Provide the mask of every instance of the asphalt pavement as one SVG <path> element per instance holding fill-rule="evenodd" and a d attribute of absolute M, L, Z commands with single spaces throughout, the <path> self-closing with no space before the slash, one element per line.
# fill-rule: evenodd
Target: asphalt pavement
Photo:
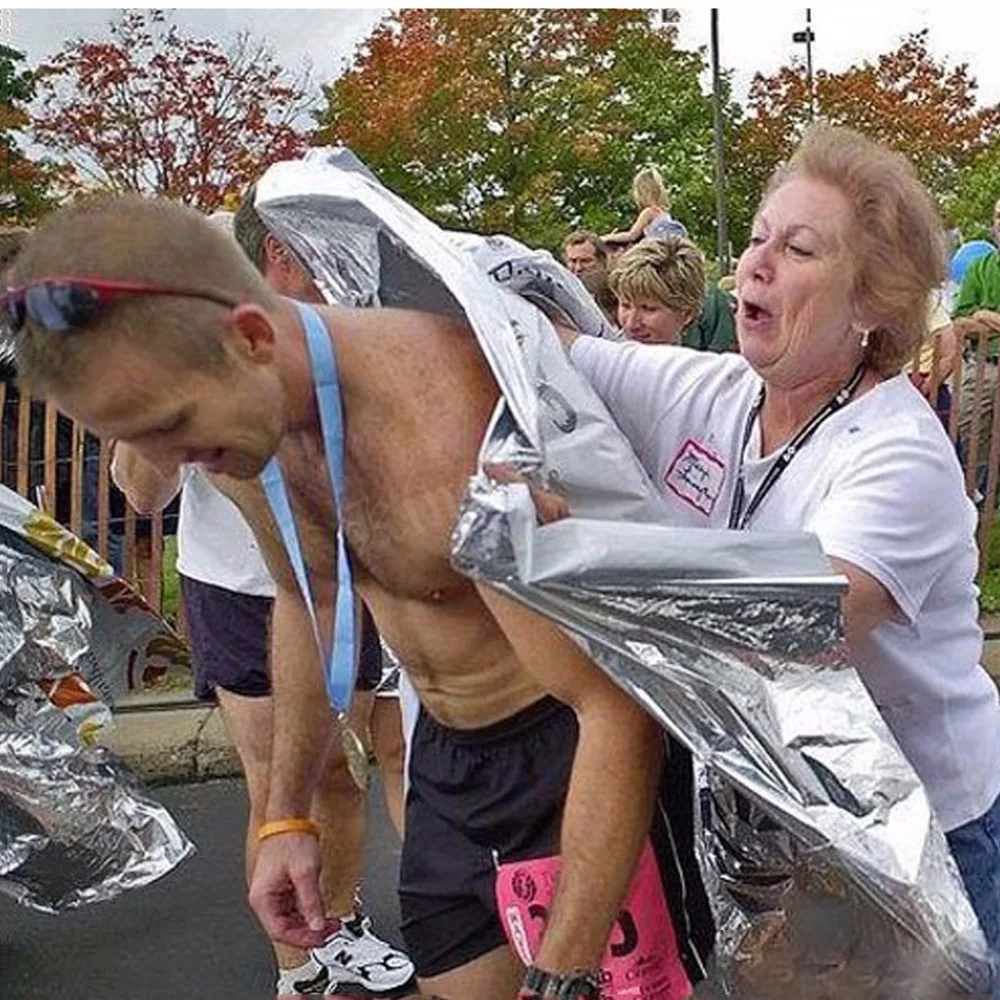
<path fill-rule="evenodd" d="M 192 1000 L 201 996 L 219 1000 L 252 1000 L 275 996 L 271 952 L 247 907 L 242 871 L 242 856 L 246 819 L 245 791 L 241 780 L 223 780 L 153 789 L 152 794 L 169 808 L 199 851 L 167 877 L 146 888 L 127 892 L 114 901 L 53 917 L 22 908 L 0 895 L 0 996 L 5 1000 Z M 370 797 L 371 817 L 364 902 L 379 934 L 400 946 L 396 890 L 400 845 L 385 813 L 381 791 L 375 787 Z"/>

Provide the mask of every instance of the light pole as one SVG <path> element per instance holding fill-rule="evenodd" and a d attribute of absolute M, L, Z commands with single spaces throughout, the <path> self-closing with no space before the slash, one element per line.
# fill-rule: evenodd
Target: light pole
<path fill-rule="evenodd" d="M 805 44 L 806 48 L 807 87 L 809 107 L 809 119 L 811 123 L 815 118 L 815 107 L 813 73 L 812 46 L 815 36 L 811 24 L 811 8 L 806 8 L 806 30 L 794 32 L 792 38 L 794 44 Z"/>
<path fill-rule="evenodd" d="M 721 275 L 728 275 L 730 267 L 728 217 L 726 191 L 725 147 L 724 121 L 722 105 L 722 85 L 719 54 L 718 8 L 711 8 L 711 53 L 713 92 L 713 120 L 715 163 L 714 165 L 717 221 L 717 258 Z"/>

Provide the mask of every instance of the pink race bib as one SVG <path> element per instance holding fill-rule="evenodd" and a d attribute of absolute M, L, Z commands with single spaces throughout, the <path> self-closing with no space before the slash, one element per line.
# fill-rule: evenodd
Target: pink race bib
<path fill-rule="evenodd" d="M 651 845 L 647 842 L 603 959 L 601 993 L 602 1000 L 683 1000 L 691 995 L 692 987 L 681 961 L 656 859 Z M 532 964 L 542 939 L 549 910 L 556 891 L 561 863 L 559 856 L 501 865 L 497 874 L 496 893 L 499 912 L 512 947 L 525 965 Z"/>

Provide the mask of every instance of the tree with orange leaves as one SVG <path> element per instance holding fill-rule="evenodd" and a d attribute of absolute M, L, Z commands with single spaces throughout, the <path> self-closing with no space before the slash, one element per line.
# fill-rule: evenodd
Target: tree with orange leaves
<path fill-rule="evenodd" d="M 711 103 L 699 84 L 705 61 L 700 53 L 683 51 L 676 44 L 676 13 L 630 9 L 490 9 L 405 9 L 386 18 L 360 48 L 346 74 L 324 90 L 328 104 L 320 114 L 319 140 L 344 142 L 372 167 L 385 183 L 443 225 L 487 232 L 505 231 L 529 242 L 556 247 L 569 229 L 582 223 L 603 232 L 634 217 L 628 189 L 636 169 L 649 161 L 661 166 L 673 196 L 675 213 L 709 246 L 714 242 Z"/>
<path fill-rule="evenodd" d="M 77 185 L 170 196 L 208 212 L 218 207 L 232 191 L 242 192 L 270 163 L 300 155 L 307 143 L 299 124 L 308 106 L 308 82 L 305 76 L 290 80 L 267 45 L 242 34 L 230 48 L 183 34 L 161 10 L 127 10 L 112 24 L 110 41 L 76 39 L 36 72 L 41 109 L 32 122 L 36 139 L 71 164 Z"/>
<path fill-rule="evenodd" d="M 976 101 L 977 84 L 967 64 L 951 66 L 934 58 L 928 50 L 928 31 L 907 35 L 896 49 L 838 73 L 820 70 L 814 80 L 815 106 L 819 119 L 852 127 L 907 156 L 931 190 L 945 201 L 955 192 L 963 171 L 999 133 L 1000 106 L 978 107 Z M 745 228 L 768 175 L 792 150 L 809 121 L 809 95 L 803 66 L 791 65 L 770 76 L 758 75 L 750 88 L 748 116 L 739 129 L 734 160 L 740 168 L 735 180 L 736 214 Z"/>
<path fill-rule="evenodd" d="M 35 95 L 35 79 L 33 74 L 22 66 L 24 54 L 5 46 L 0 46 L 0 225 L 25 225 L 33 222 L 53 206 L 55 198 L 54 192 L 60 178 L 60 171 L 47 161 L 34 159 L 23 151 L 20 140 L 29 124 L 28 105 Z"/>

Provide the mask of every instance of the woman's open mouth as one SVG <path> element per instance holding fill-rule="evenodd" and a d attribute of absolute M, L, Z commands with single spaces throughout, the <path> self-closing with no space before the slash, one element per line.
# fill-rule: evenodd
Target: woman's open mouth
<path fill-rule="evenodd" d="M 769 325 L 774 318 L 772 313 L 764 307 L 756 303 L 744 299 L 740 301 L 739 316 L 743 326 L 749 329 L 759 329 Z"/>

